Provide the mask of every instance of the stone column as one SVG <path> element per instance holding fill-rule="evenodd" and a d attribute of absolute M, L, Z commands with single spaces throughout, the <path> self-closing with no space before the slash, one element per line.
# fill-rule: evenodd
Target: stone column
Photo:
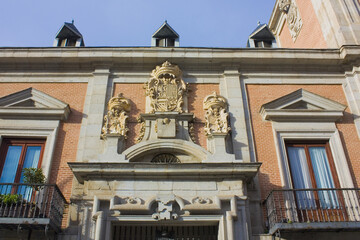
<path fill-rule="evenodd" d="M 230 116 L 231 132 L 232 137 L 233 151 L 237 160 L 242 160 L 250 163 L 249 143 L 246 126 L 245 117 L 243 98 L 243 95 L 240 82 L 240 74 L 238 70 L 233 70 L 229 69 L 224 71 L 224 78 L 220 85 L 220 94 L 226 98 L 228 102 L 228 111 Z"/>
<path fill-rule="evenodd" d="M 110 71 L 108 66 L 103 66 L 99 67 L 96 67 L 93 73 L 93 78 L 89 81 L 87 91 L 84 107 L 84 116 L 82 122 L 79 141 L 78 148 L 77 157 L 77 161 L 86 162 L 93 159 L 96 159 L 100 151 L 101 142 L 100 138 L 106 104 L 106 97 L 109 80 Z"/>

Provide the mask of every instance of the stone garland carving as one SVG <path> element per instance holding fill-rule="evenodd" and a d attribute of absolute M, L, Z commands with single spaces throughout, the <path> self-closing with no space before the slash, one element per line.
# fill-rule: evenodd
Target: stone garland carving
<path fill-rule="evenodd" d="M 126 122 L 128 118 L 127 114 L 130 110 L 131 109 L 130 105 L 129 100 L 123 97 L 121 93 L 116 97 L 113 97 L 109 100 L 108 105 L 108 109 L 107 113 L 104 117 L 104 125 L 102 129 L 102 133 L 101 137 L 105 139 L 107 134 L 111 134 L 124 136 L 125 140 L 127 136 L 128 129 L 126 126 Z"/>
<path fill-rule="evenodd" d="M 160 154 L 155 156 L 151 161 L 153 163 L 168 163 L 170 164 L 181 163 L 179 159 L 174 155 L 173 154 L 169 154 L 163 153 L 165 154 Z"/>
<path fill-rule="evenodd" d="M 205 111 L 206 111 L 205 116 L 205 133 L 207 136 L 212 134 L 215 133 L 219 133 L 228 134 L 228 133 L 231 129 L 228 122 L 227 103 L 224 97 L 218 95 L 214 91 L 213 94 L 207 96 L 204 100 L 203 106 Z"/>
<path fill-rule="evenodd" d="M 140 143 L 142 141 L 145 134 L 145 121 L 143 121 L 143 119 L 139 116 L 137 119 L 138 123 L 142 124 L 141 125 L 139 136 L 136 139 L 136 143 Z"/>
<path fill-rule="evenodd" d="M 182 79 L 182 73 L 177 65 L 173 65 L 167 61 L 160 66 L 158 66 L 152 71 L 150 80 L 145 83 L 146 95 L 149 96 L 151 102 L 150 105 L 151 108 L 150 113 L 159 112 L 169 112 L 174 111 L 182 113 L 183 111 L 182 107 L 184 102 L 183 98 L 187 91 L 187 87 L 186 83 Z"/>
<path fill-rule="evenodd" d="M 288 15 L 286 16 L 288 27 L 290 31 L 291 36 L 294 42 L 295 42 L 299 34 L 302 27 L 302 20 L 300 16 L 300 13 L 295 1 L 293 0 L 281 0 L 279 3 L 279 7 L 280 11 L 281 11 Z"/>

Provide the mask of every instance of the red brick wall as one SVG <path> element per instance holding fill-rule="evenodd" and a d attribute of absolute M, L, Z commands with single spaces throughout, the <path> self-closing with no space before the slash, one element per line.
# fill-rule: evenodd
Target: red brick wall
<path fill-rule="evenodd" d="M 258 161 L 263 163 L 259 174 L 262 197 L 264 199 L 272 189 L 281 187 L 281 182 L 279 166 L 276 151 L 271 122 L 263 120 L 259 113 L 261 106 L 266 103 L 288 94 L 301 88 L 338 102 L 342 104 L 347 105 L 346 99 L 341 85 L 256 85 L 247 85 L 247 90 L 251 116 L 257 159 Z M 352 116 L 347 108 L 345 112 L 344 117 L 341 122 L 335 123 L 339 131 L 345 152 L 347 157 L 350 170 L 355 186 L 358 186 L 360 179 L 360 167 L 359 154 L 360 144 L 354 124 Z"/>
<path fill-rule="evenodd" d="M 73 175 L 66 162 L 75 162 L 82 117 L 83 107 L 87 88 L 87 84 L 81 83 L 0 83 L 0 97 L 32 87 L 47 94 L 64 102 L 70 104 L 71 112 L 66 122 L 61 122 L 55 148 L 49 182 L 57 184 L 67 200 L 69 201 L 71 192 Z"/>
<path fill-rule="evenodd" d="M 321 27 L 313 7 L 310 0 L 296 0 L 296 3 L 299 9 L 300 14 L 303 24 L 302 28 L 295 42 L 293 41 L 286 21 L 279 35 L 280 45 L 281 48 L 328 48 L 322 32 Z"/>
<path fill-rule="evenodd" d="M 136 120 L 140 113 L 145 113 L 145 89 L 143 88 L 144 84 L 115 84 L 114 89 L 114 97 L 121 92 L 125 98 L 130 99 L 131 106 L 131 110 L 129 114 L 128 125 L 129 130 L 128 134 L 128 138 L 126 142 L 127 148 L 135 144 L 135 140 L 139 135 L 140 129 L 140 125 Z M 190 113 L 194 113 L 196 118 L 194 124 L 196 143 L 205 148 L 206 148 L 206 140 L 203 128 L 204 128 L 204 118 L 203 101 L 205 97 L 215 91 L 219 94 L 219 88 L 218 84 L 189 84 L 188 89 L 188 109 Z"/>

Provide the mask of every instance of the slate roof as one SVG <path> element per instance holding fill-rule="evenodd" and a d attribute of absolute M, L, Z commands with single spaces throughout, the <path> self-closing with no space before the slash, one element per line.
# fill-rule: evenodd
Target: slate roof
<path fill-rule="evenodd" d="M 73 23 L 71 23 L 65 22 L 63 26 L 61 27 L 56 36 L 56 38 L 62 39 L 67 38 L 82 38 L 82 34 L 79 31 L 75 26 Z"/>
<path fill-rule="evenodd" d="M 268 27 L 267 24 L 259 24 L 255 30 L 250 34 L 249 38 L 253 39 L 266 40 L 274 40 L 275 38 L 274 36 Z"/>
<path fill-rule="evenodd" d="M 177 32 L 165 21 L 160 27 L 152 36 L 154 38 L 179 38 L 179 36 Z"/>

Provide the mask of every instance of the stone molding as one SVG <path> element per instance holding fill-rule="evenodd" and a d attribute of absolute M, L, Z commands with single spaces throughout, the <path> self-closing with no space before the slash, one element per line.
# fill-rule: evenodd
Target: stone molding
<path fill-rule="evenodd" d="M 70 113 L 70 109 L 69 105 L 59 100 L 40 91 L 33 88 L 29 88 L 0 98 L 0 118 L 23 119 L 30 119 L 53 120 L 66 120 Z"/>
<path fill-rule="evenodd" d="M 346 106 L 334 101 L 310 92 L 303 89 L 298 90 L 261 106 L 260 113 L 264 120 L 279 121 L 284 122 L 297 121 L 310 122 L 308 121 L 325 122 L 334 122 L 342 118 L 345 110 Z"/>
<path fill-rule="evenodd" d="M 183 153 L 187 155 L 192 156 L 200 162 L 200 161 L 212 158 L 211 153 L 207 151 L 201 147 L 189 141 L 178 139 L 158 139 L 154 140 L 150 140 L 139 143 L 125 150 L 123 153 L 128 161 L 132 162 L 146 154 L 150 152 L 155 152 L 162 153 L 160 152 L 168 153 L 166 152 L 174 153 L 178 152 L 179 153 Z"/>
<path fill-rule="evenodd" d="M 104 180 L 135 179 L 186 179 L 237 179 L 248 181 L 256 175 L 262 163 L 246 163 L 242 162 L 236 163 L 194 163 L 170 164 L 158 164 L 144 163 L 140 164 L 136 163 L 118 163 L 96 162 L 92 163 L 70 162 L 68 164 L 77 180 L 82 184 L 86 181 L 100 179 Z"/>

